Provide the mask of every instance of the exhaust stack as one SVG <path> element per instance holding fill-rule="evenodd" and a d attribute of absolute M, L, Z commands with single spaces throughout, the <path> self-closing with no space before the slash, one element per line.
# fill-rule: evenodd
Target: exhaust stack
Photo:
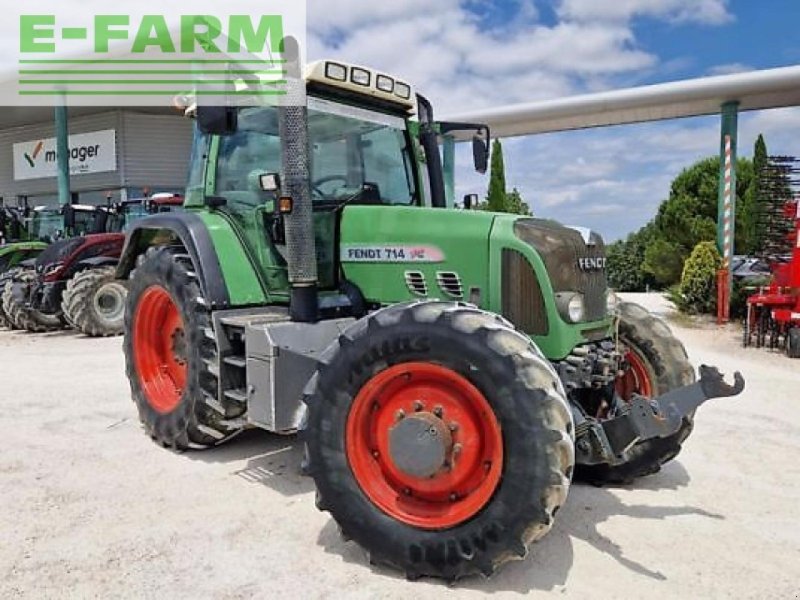
<path fill-rule="evenodd" d="M 318 318 L 318 279 L 312 199 L 311 201 L 308 132 L 308 112 L 306 102 L 306 86 L 297 41 L 289 36 L 284 40 L 288 85 L 286 102 L 279 109 L 279 125 L 282 153 L 282 193 L 293 199 L 293 210 L 284 217 L 290 293 L 290 315 L 292 320 L 300 322 L 316 322 Z"/>

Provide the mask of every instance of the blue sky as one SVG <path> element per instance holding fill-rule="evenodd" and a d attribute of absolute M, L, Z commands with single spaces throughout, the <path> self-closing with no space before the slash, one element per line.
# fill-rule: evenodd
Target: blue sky
<path fill-rule="evenodd" d="M 800 64 L 800 2 L 785 0 L 554 0 L 403 0 L 390 3 L 361 0 L 309 0 L 310 58 L 337 57 L 388 71 L 408 79 L 435 103 L 440 117 L 492 106 L 559 98 L 569 95 L 725 73 Z M 518 187 L 537 215 L 595 228 L 609 239 L 619 238 L 647 223 L 669 191 L 670 180 L 693 161 L 717 152 L 719 142 L 718 119 L 710 117 L 504 140 L 508 186 Z M 771 153 L 800 154 L 800 108 L 741 115 L 740 152 L 749 156 L 756 136 L 763 131 Z M 489 179 L 470 172 L 468 150 L 459 151 L 458 193 L 484 192 Z"/>

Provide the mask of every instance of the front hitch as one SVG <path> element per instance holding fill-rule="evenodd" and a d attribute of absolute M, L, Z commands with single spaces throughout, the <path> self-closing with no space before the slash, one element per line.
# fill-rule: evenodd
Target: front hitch
<path fill-rule="evenodd" d="M 745 388 L 745 380 L 739 371 L 734 374 L 734 385 L 727 384 L 723 376 L 717 368 L 704 365 L 699 368 L 700 378 L 696 383 L 679 388 L 653 399 L 635 395 L 624 409 L 613 418 L 602 422 L 601 425 L 614 456 L 620 456 L 636 444 L 650 439 L 668 437 L 678 432 L 684 419 L 707 401 L 716 398 L 739 396 Z"/>

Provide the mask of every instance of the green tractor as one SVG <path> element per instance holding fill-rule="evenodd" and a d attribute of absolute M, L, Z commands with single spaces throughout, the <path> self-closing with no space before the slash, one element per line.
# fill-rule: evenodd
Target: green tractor
<path fill-rule="evenodd" d="M 318 508 L 330 512 L 346 538 L 363 545 L 374 562 L 393 566 L 412 578 L 432 576 L 453 580 L 475 573 L 490 574 L 506 560 L 525 556 L 531 543 L 548 533 L 576 473 L 596 483 L 625 482 L 654 472 L 677 455 L 692 428 L 694 410 L 708 398 L 737 395 L 745 385 L 739 373 L 730 387 L 716 369 L 704 367 L 697 383 L 683 346 L 663 323 L 638 306 L 616 302 L 607 287 L 604 246 L 599 234 L 539 219 L 447 208 L 440 144 L 442 132 L 472 132 L 476 170 L 486 171 L 489 131 L 482 125 L 436 123 L 430 103 L 399 79 L 361 67 L 328 61 L 309 66 L 305 78 L 307 105 L 286 107 L 197 107 L 195 140 L 184 212 L 143 219 L 129 233 L 116 275 L 129 279 L 124 348 L 131 391 L 146 433 L 159 444 L 178 451 L 214 448 L 252 426 L 279 434 L 300 433 L 307 449 L 303 469 L 316 482 Z"/>
<path fill-rule="evenodd" d="M 0 205 L 0 274 L 35 256 L 46 247 L 46 243 L 39 240 L 35 231 L 37 220 L 30 218 L 30 209 L 26 207 L 8 207 Z"/>

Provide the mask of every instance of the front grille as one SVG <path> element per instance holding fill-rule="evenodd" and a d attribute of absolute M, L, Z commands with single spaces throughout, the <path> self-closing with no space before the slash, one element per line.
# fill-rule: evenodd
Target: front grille
<path fill-rule="evenodd" d="M 585 296 L 586 308 L 586 322 L 604 319 L 607 312 L 607 278 L 606 269 L 597 267 L 605 258 L 605 248 L 602 238 L 595 233 L 591 233 L 588 244 L 579 231 L 548 221 L 536 219 L 522 219 L 515 224 L 515 232 L 518 237 L 536 249 L 545 265 L 554 293 L 571 292 L 580 292 Z M 582 259 L 601 259 L 600 261 L 584 260 L 589 270 L 581 270 L 580 263 Z"/>
<path fill-rule="evenodd" d="M 547 335 L 549 331 L 549 324 L 546 312 L 544 299 L 541 287 L 532 266 L 520 251 L 509 249 L 502 249 L 502 283 L 502 315 L 522 331 L 531 335 Z"/>

